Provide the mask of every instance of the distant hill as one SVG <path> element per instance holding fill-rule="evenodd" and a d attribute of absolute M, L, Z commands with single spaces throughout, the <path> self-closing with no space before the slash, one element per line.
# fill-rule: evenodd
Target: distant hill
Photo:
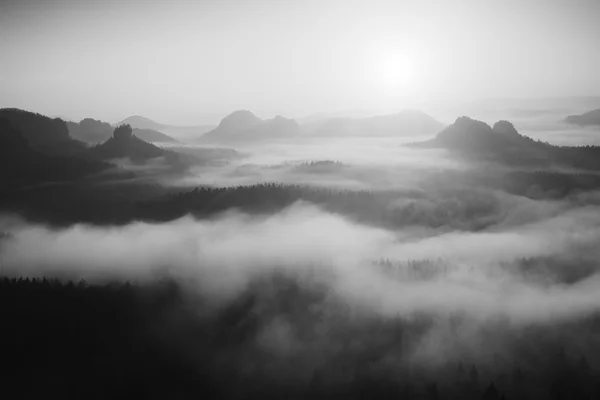
<path fill-rule="evenodd" d="M 216 128 L 202 136 L 198 142 L 224 143 L 231 142 L 245 142 L 266 139 L 270 139 L 290 137 L 296 135 L 300 132 L 300 126 L 295 120 L 277 116 L 272 119 L 262 120 L 249 111 L 243 110 L 238 110 L 225 117 Z"/>
<path fill-rule="evenodd" d="M 377 137 L 391 137 L 432 135 L 440 131 L 445 125 L 421 111 L 406 110 L 393 114 L 376 116 L 364 118 L 334 118 L 306 127 L 310 134 L 321 136 L 354 136 Z"/>
<path fill-rule="evenodd" d="M 532 118 L 546 118 L 550 117 L 554 118 L 558 115 L 566 115 L 571 114 L 579 110 L 590 110 L 600 108 L 600 97 L 596 96 L 567 96 L 565 97 L 521 98 L 492 98 L 475 100 L 465 103 L 456 103 L 448 105 L 445 108 L 453 115 L 473 115 L 490 120 L 499 119 L 501 116 L 516 119 L 526 120 Z"/>
<path fill-rule="evenodd" d="M 148 142 L 165 143 L 179 143 L 178 140 L 170 136 L 156 130 L 150 129 L 133 128 L 133 134 L 137 137 L 143 140 Z"/>
<path fill-rule="evenodd" d="M 5 119 L 26 139 L 29 147 L 38 152 L 51 155 L 69 155 L 80 154 L 85 151 L 86 147 L 84 143 L 74 139 L 69 134 L 69 130 L 66 122 L 58 118 L 52 118 L 39 114 L 18 109 L 0 109 L 0 118 Z"/>
<path fill-rule="evenodd" d="M 135 115 L 127 118 L 115 124 L 115 126 L 128 125 L 135 129 L 135 128 L 140 129 L 150 129 L 159 131 L 162 129 L 167 128 L 167 125 L 161 124 L 143 116 Z"/>
<path fill-rule="evenodd" d="M 87 118 L 77 123 L 71 122 L 67 122 L 69 133 L 73 138 L 89 144 L 96 144 L 104 142 L 112 137 L 114 128 L 109 123 L 89 118 Z M 133 134 L 144 141 L 166 143 L 178 143 L 177 140 L 161 132 L 151 129 L 143 129 L 133 128 Z"/>
<path fill-rule="evenodd" d="M 0 118 L 0 185 L 4 188 L 47 182 L 54 182 L 78 179 L 107 169 L 111 166 L 105 163 L 89 160 L 74 156 L 50 156 L 34 150 L 29 146 L 28 141 L 8 119 Z"/>
<path fill-rule="evenodd" d="M 156 122 L 148 118 L 139 115 L 135 115 L 122 120 L 113 126 L 126 125 L 130 125 L 135 130 L 150 130 L 162 133 L 180 141 L 192 140 L 196 139 L 216 127 L 214 125 L 180 126 L 169 125 Z M 144 140 L 167 142 L 164 140 L 150 140 L 149 138 Z"/>
<path fill-rule="evenodd" d="M 541 166 L 558 165 L 586 169 L 600 169 L 600 147 L 594 146 L 582 146 L 578 147 L 556 146 L 543 142 L 534 140 L 529 137 L 520 134 L 509 121 L 497 121 L 492 128 L 483 122 L 466 117 L 459 117 L 455 122 L 437 134 L 436 138 L 423 142 L 411 144 L 410 147 L 431 148 L 444 148 L 464 158 L 484 161 L 495 162 L 512 166 Z"/>
<path fill-rule="evenodd" d="M 69 131 L 69 135 L 73 138 L 86 143 L 93 144 L 102 143 L 112 136 L 113 127 L 109 123 L 89 118 L 85 118 L 78 123 L 74 122 L 67 122 L 67 126 Z"/>
<path fill-rule="evenodd" d="M 565 120 L 567 123 L 574 124 L 580 126 L 600 126 L 600 109 L 596 109 L 585 113 L 580 115 L 572 115 L 568 116 Z"/>
<path fill-rule="evenodd" d="M 320 112 L 304 116 L 303 117 L 295 118 L 297 122 L 301 125 L 308 125 L 322 122 L 333 119 L 340 118 L 368 118 L 378 113 L 372 111 L 361 109 L 349 109 L 347 110 L 343 110 L 331 112 Z"/>

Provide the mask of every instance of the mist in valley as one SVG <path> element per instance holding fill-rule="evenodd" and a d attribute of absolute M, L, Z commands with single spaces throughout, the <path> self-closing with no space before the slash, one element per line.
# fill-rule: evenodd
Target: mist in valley
<path fill-rule="evenodd" d="M 100 2 L 55 0 L 0 3 L 0 54 L 6 57 L 0 75 L 0 285 L 1 397 L 285 399 L 600 399 L 600 108 L 597 43 L 600 9 L 595 1 L 508 1 L 490 5 L 474 1 L 276 2 Z"/>
<path fill-rule="evenodd" d="M 45 184 L 18 190 L 27 209 L 5 212 L 0 223 L 1 270 L 8 297 L 15 288 L 73 283 L 84 299 L 88 292 L 125 284 L 134 295 L 127 300 L 140 320 L 133 327 L 144 330 L 144 339 L 199 375 L 184 378 L 221 397 L 236 398 L 244 393 L 319 396 L 356 395 L 363 392 L 394 396 L 428 395 L 477 397 L 485 390 L 498 387 L 504 395 L 544 398 L 553 392 L 552 380 L 564 368 L 600 368 L 600 359 L 595 358 L 597 319 L 600 309 L 597 242 L 600 238 L 597 183 L 570 181 L 566 188 L 561 179 L 537 182 L 540 172 L 575 178 L 597 172 L 559 163 L 542 167 L 513 165 L 470 158 L 445 148 L 414 148 L 412 144 L 432 137 L 372 138 L 365 136 L 336 138 L 295 137 L 250 143 L 189 144 L 157 145 L 162 151 L 189 156 L 192 161 L 182 169 L 172 169 L 166 156 L 143 159 L 113 158 L 107 162 L 122 173 L 52 187 L 54 201 L 75 202 L 58 212 L 54 205 L 38 206 L 34 200 L 49 189 Z M 102 201 L 86 200 L 77 195 L 77 189 L 105 196 Z M 588 380 L 576 389 L 590 394 L 595 386 Z M 552 143 L 552 130 L 540 135 Z M 182 378 L 179 372 L 171 372 L 175 383 Z M 530 178 L 523 188 L 521 173 Z M 518 373 L 529 378 L 516 383 Z M 565 388 L 577 385 L 567 378 Z"/>

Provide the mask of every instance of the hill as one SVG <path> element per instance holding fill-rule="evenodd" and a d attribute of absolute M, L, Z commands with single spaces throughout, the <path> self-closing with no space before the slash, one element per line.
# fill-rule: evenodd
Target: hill
<path fill-rule="evenodd" d="M 215 128 L 214 125 L 181 126 L 170 125 L 159 123 L 143 116 L 135 115 L 122 120 L 113 126 L 130 125 L 135 130 L 150 130 L 167 135 L 172 139 L 181 141 L 197 139 L 197 138 Z M 143 140 L 161 142 L 168 142 L 164 140 L 152 140 L 148 137 Z M 134 132 L 138 137 L 143 138 L 142 136 Z"/>
<path fill-rule="evenodd" d="M 306 127 L 310 133 L 319 136 L 357 136 L 380 137 L 416 136 L 427 135 L 432 135 L 440 131 L 444 126 L 443 124 L 423 112 L 410 110 L 406 110 L 398 113 L 386 115 L 381 115 L 364 118 L 334 118 Z"/>
<path fill-rule="evenodd" d="M 199 161 L 195 156 L 187 154 L 182 154 L 160 148 L 139 138 L 133 134 L 133 129 L 128 125 L 123 125 L 118 127 L 114 131 L 113 136 L 103 143 L 93 147 L 88 150 L 89 156 L 95 159 L 102 160 L 128 159 L 135 163 L 142 164 L 151 160 L 161 159 L 161 163 L 166 167 L 181 168 L 185 168 Z"/>
<path fill-rule="evenodd" d="M 300 132 L 300 126 L 295 120 L 285 118 L 279 115 L 272 119 L 260 119 L 249 111 L 243 110 L 238 110 L 225 117 L 216 128 L 202 136 L 199 140 L 201 142 L 241 142 L 289 137 L 296 135 Z"/>
<path fill-rule="evenodd" d="M 16 187 L 45 182 L 52 182 L 73 180 L 108 169 L 111 165 L 104 163 L 73 156 L 50 156 L 31 149 L 26 138 L 6 119 L 0 117 L 0 184 L 3 188 Z"/>
<path fill-rule="evenodd" d="M 565 122 L 576 125 L 581 126 L 600 126 L 600 109 L 596 109 L 585 113 L 580 115 L 570 115 L 565 118 Z"/>
<path fill-rule="evenodd" d="M 95 144 L 103 142 L 112 136 L 113 127 L 108 123 L 90 118 L 85 118 L 78 123 L 74 122 L 67 122 L 67 126 L 71 137 L 77 140 L 90 144 Z"/>
<path fill-rule="evenodd" d="M 69 134 L 69 130 L 66 122 L 58 118 L 52 118 L 39 114 L 18 109 L 6 109 L 0 109 L 0 119 L 6 119 L 8 123 L 20 133 L 27 142 L 29 147 L 38 152 L 50 155 L 74 155 L 83 153 L 86 148 L 85 144 L 72 138 Z"/>
<path fill-rule="evenodd" d="M 134 115 L 126 118 L 114 125 L 118 126 L 123 125 L 128 125 L 135 129 L 135 128 L 140 129 L 150 129 L 159 131 L 167 127 L 167 125 L 161 124 L 150 119 L 139 115 Z"/>
<path fill-rule="evenodd" d="M 475 100 L 463 103 L 459 102 L 442 107 L 447 109 L 441 113 L 448 115 L 476 115 L 482 118 L 492 120 L 499 119 L 500 117 L 526 121 L 530 119 L 540 119 L 551 118 L 553 121 L 557 115 L 567 115 L 572 114 L 580 110 L 588 110 L 600 108 L 600 97 L 596 96 L 567 96 L 561 97 L 521 98 L 491 98 Z"/>
<path fill-rule="evenodd" d="M 133 129 L 128 125 L 122 125 L 114 130 L 113 136 L 103 143 L 90 149 L 90 154 L 94 157 L 105 160 L 123 158 L 128 158 L 134 161 L 143 161 L 154 158 L 166 156 L 166 151 L 158 147 L 144 141 L 133 135 Z"/>
<path fill-rule="evenodd" d="M 89 144 L 96 144 L 104 142 L 112 137 L 114 128 L 108 123 L 90 118 L 85 118 L 78 123 L 72 122 L 67 122 L 70 136 L 76 139 Z M 133 134 L 137 137 L 148 142 L 173 143 L 178 143 L 177 140 L 163 133 L 152 129 L 140 128 L 133 128 Z"/>
<path fill-rule="evenodd" d="M 600 147 L 594 146 L 581 146 L 577 147 L 555 146 L 545 142 L 537 141 L 519 133 L 509 121 L 497 121 L 492 128 L 486 123 L 463 116 L 458 118 L 454 123 L 438 133 L 435 138 L 424 142 L 411 144 L 410 147 L 431 148 L 444 148 L 455 154 L 467 159 L 499 163 L 511 166 L 547 167 L 553 165 L 560 165 L 566 167 L 600 170 Z"/>
<path fill-rule="evenodd" d="M 148 142 L 167 143 L 179 143 L 178 140 L 170 136 L 156 130 L 150 129 L 133 128 L 133 134 L 137 137 L 143 140 Z"/>

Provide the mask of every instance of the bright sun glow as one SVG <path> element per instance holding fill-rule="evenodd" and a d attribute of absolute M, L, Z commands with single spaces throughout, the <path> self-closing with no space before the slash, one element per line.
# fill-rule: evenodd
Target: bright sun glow
<path fill-rule="evenodd" d="M 403 54 L 387 54 L 381 58 L 377 73 L 378 75 L 378 80 L 384 85 L 396 88 L 405 88 L 411 84 L 415 78 L 416 71 L 415 69 L 414 60 L 409 55 Z"/>

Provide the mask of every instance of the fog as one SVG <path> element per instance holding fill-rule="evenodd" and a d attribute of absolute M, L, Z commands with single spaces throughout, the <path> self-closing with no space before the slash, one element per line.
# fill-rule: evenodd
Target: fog
<path fill-rule="evenodd" d="M 324 280 L 333 292 L 350 304 L 380 315 L 409 317 L 420 313 L 446 315 L 457 313 L 483 319 L 503 316 L 516 323 L 525 324 L 577 318 L 600 310 L 600 282 L 596 269 L 582 272 L 580 264 L 594 260 L 600 255 L 595 245 L 600 238 L 598 207 L 562 209 L 555 206 L 550 215 L 538 215 L 536 221 L 520 225 L 502 224 L 480 232 L 441 232 L 405 229 L 394 232 L 356 224 L 338 215 L 329 214 L 311 205 L 299 203 L 274 215 L 258 217 L 236 212 L 228 212 L 204 222 L 188 217 L 164 224 L 134 223 L 124 227 L 104 228 L 81 224 L 65 229 L 55 229 L 9 218 L 3 218 L 2 230 L 10 235 L 2 240 L 2 272 L 9 275 L 46 276 L 104 281 L 114 279 L 145 281 L 167 276 L 177 279 L 190 290 L 227 298 L 235 297 L 257 276 L 279 272 L 304 279 L 309 276 Z M 401 262 L 428 260 L 437 271 L 429 280 L 402 275 L 402 268 L 398 267 L 396 279 L 371 264 L 382 257 Z M 561 270 L 552 271 L 551 263 L 539 271 L 521 271 L 517 264 L 524 258 L 557 259 Z"/>
<path fill-rule="evenodd" d="M 237 148 L 241 154 L 240 158 L 228 160 L 226 165 L 220 163 L 192 168 L 185 176 L 178 179 L 169 178 L 162 183 L 167 185 L 184 186 L 212 185 L 219 186 L 245 185 L 263 182 L 279 182 L 291 184 L 303 184 L 360 190 L 403 189 L 414 188 L 429 175 L 442 171 L 464 171 L 467 167 L 465 163 L 451 157 L 442 150 L 414 150 L 405 148 L 406 140 L 391 139 L 347 138 L 331 139 L 312 138 L 295 140 L 282 140 L 275 143 L 248 144 Z M 191 145 L 190 148 L 205 148 Z"/>

